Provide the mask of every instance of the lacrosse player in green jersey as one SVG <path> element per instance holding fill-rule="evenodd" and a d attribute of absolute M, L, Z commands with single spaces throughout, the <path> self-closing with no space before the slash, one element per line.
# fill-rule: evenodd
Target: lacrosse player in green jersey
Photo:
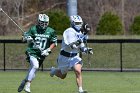
<path fill-rule="evenodd" d="M 25 92 L 29 93 L 31 92 L 30 89 L 31 81 L 35 78 L 35 74 L 38 68 L 40 67 L 44 60 L 46 56 L 48 56 L 51 52 L 51 51 L 57 44 L 57 39 L 55 34 L 55 30 L 49 27 L 48 28 L 49 21 L 49 17 L 45 14 L 39 14 L 38 18 L 38 22 L 37 25 L 32 26 L 29 30 L 30 31 L 25 32 L 23 36 L 23 40 L 28 42 L 28 46 L 26 50 L 27 60 L 30 64 L 30 67 L 27 75 L 24 80 L 23 79 L 18 89 L 18 92 L 20 92 L 24 89 Z"/>

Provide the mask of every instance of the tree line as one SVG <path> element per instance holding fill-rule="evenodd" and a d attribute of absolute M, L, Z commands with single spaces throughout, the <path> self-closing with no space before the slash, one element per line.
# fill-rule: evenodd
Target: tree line
<path fill-rule="evenodd" d="M 91 35 L 92 34 L 97 34 L 97 29 L 100 21 L 102 17 L 106 12 L 110 12 L 115 15 L 117 15 L 122 25 L 123 29 L 123 34 L 127 35 L 132 34 L 131 31 L 132 30 L 131 28 L 134 21 L 134 19 L 136 23 L 135 17 L 139 16 L 140 9 L 139 7 L 140 3 L 139 0 L 78 0 L 78 14 L 86 21 L 91 25 L 92 29 Z M 49 13 L 46 11 L 50 11 L 54 9 L 56 10 L 57 9 L 61 10 L 66 13 L 66 0 L 0 0 L 0 7 L 2 7 L 5 12 L 21 26 L 25 30 L 26 30 L 31 26 L 29 25 L 35 24 L 38 13 L 40 13 L 44 12 Z M 11 35 L 20 34 L 19 29 L 4 15 L 1 11 L 0 14 L 0 35 Z"/>

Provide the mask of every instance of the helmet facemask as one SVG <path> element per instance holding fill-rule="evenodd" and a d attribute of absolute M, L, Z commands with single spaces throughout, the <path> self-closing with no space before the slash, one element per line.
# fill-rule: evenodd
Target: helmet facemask
<path fill-rule="evenodd" d="M 38 25 L 40 28 L 44 30 L 45 29 L 46 29 L 49 23 L 49 17 L 45 14 L 39 14 L 38 19 Z"/>
<path fill-rule="evenodd" d="M 74 23 L 74 28 L 79 31 L 80 31 L 81 28 L 83 23 L 81 22 L 74 22 L 73 25 Z"/>
<path fill-rule="evenodd" d="M 72 16 L 70 17 L 71 25 L 75 30 L 76 28 L 76 31 L 80 31 L 81 28 L 83 24 L 83 21 L 81 17 L 77 15 Z"/>
<path fill-rule="evenodd" d="M 38 21 L 38 25 L 43 29 L 46 29 L 49 23 L 50 22 Z"/>

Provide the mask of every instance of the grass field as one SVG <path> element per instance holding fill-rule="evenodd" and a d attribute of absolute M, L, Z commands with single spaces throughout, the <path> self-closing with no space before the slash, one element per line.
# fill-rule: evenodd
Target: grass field
<path fill-rule="evenodd" d="M 83 72 L 83 87 L 91 93 L 140 93 L 140 74 L 137 72 Z M 69 72 L 67 78 L 63 80 L 56 78 L 58 77 L 52 77 L 54 78 L 49 77 L 49 72 L 43 71 L 45 72 L 38 72 L 36 76 L 36 77 L 32 83 L 31 89 L 32 93 L 78 93 L 75 81 L 75 76 L 73 72 Z M 15 71 L 7 71 L 5 72 L 1 71 L 0 74 L 0 93 L 18 93 L 17 90 L 21 80 L 23 79 L 26 74 L 26 72 L 24 71 L 19 71 L 21 72 Z M 23 91 L 22 93 L 24 93 Z"/>

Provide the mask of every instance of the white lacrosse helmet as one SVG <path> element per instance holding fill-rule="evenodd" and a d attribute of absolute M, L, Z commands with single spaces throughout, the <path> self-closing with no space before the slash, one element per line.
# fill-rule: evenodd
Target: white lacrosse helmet
<path fill-rule="evenodd" d="M 46 29 L 49 23 L 49 17 L 45 14 L 39 14 L 38 19 L 38 24 L 42 29 Z"/>
<path fill-rule="evenodd" d="M 83 24 L 83 22 L 82 18 L 78 15 L 72 15 L 74 16 L 70 16 L 70 17 L 71 26 L 75 29 L 77 30 L 75 31 L 80 31 L 81 28 Z"/>

